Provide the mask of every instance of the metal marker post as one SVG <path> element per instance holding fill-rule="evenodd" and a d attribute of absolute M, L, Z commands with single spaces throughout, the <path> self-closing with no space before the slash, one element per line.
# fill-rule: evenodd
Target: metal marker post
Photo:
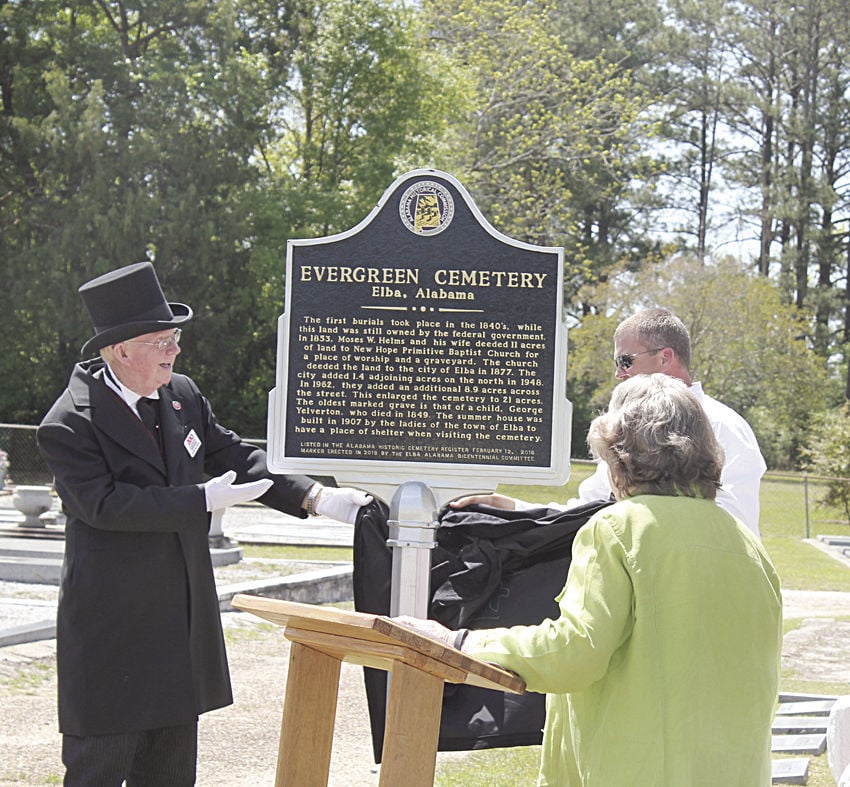
<path fill-rule="evenodd" d="M 427 485 L 418 481 L 408 481 L 401 484 L 392 497 L 388 519 L 389 535 L 387 543 L 393 550 L 390 612 L 391 616 L 408 615 L 423 618 L 428 618 L 430 587 L 431 551 L 436 546 L 437 509 L 435 496 Z"/>

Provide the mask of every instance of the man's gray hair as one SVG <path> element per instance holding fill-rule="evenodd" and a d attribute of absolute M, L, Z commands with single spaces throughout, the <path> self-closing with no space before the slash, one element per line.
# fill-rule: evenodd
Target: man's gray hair
<path fill-rule="evenodd" d="M 707 417 L 700 403 L 683 382 L 664 374 L 657 373 L 650 375 L 639 375 L 623 381 L 614 389 L 607 412 L 597 417 L 591 424 L 587 440 L 594 455 L 608 463 L 612 485 L 620 496 L 632 496 L 637 494 L 678 495 L 714 499 L 719 486 L 723 460 L 723 452 L 714 435 Z"/>

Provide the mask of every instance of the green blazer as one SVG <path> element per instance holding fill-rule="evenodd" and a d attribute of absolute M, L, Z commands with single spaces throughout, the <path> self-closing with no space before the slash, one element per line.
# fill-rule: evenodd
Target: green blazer
<path fill-rule="evenodd" d="M 781 595 L 778 577 L 767 554 L 754 534 L 712 501 L 683 497 L 645 495 L 623 500 L 597 513 L 577 534 L 566 584 L 558 598 L 560 617 L 537 625 L 469 632 L 463 649 L 472 655 L 517 672 L 531 690 L 548 694 L 539 784 L 608 787 L 672 785 L 695 787 L 765 787 L 771 783 L 771 724 L 777 692 L 782 635 Z"/>

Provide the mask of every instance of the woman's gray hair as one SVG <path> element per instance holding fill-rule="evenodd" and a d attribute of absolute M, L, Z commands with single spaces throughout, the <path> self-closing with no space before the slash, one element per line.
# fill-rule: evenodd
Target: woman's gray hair
<path fill-rule="evenodd" d="M 683 382 L 664 374 L 657 373 L 650 375 L 639 375 L 621 382 L 613 391 L 607 412 L 594 419 L 589 430 L 588 443 L 594 455 L 606 462 L 610 471 L 612 485 L 619 497 L 639 494 L 676 495 L 714 499 L 719 486 L 723 460 L 723 452 L 714 435 L 707 417 L 700 403 Z"/>

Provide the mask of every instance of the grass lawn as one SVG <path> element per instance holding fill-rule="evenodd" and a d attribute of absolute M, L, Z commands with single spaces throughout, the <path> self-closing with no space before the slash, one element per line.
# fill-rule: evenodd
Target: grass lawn
<path fill-rule="evenodd" d="M 763 481 L 761 493 L 761 531 L 763 543 L 775 564 L 784 588 L 800 590 L 831 590 L 850 591 L 850 569 L 804 540 L 820 533 L 850 535 L 850 528 L 838 510 L 820 509 L 816 505 L 820 490 L 816 484 L 805 486 L 799 478 L 769 474 Z M 535 784 L 540 747 L 522 747 L 460 754 L 440 754 L 435 782 L 436 787 L 521 787 Z M 498 491 L 504 494 L 543 504 L 554 501 L 563 503 L 576 495 L 577 485 L 593 470 L 589 464 L 574 464 L 570 481 L 563 487 L 501 485 Z M 247 548 L 246 556 L 280 557 L 286 549 L 288 559 L 309 559 L 350 560 L 351 550 L 332 549 L 318 550 L 297 547 Z M 848 694 L 848 685 L 800 681 L 784 671 L 780 679 L 780 690 L 784 692 L 805 692 L 815 694 Z M 810 758 L 808 787 L 835 787 L 825 754 Z M 798 624 L 792 621 L 786 624 L 786 631 Z"/>
<path fill-rule="evenodd" d="M 280 560 L 309 561 L 353 562 L 353 549 L 346 547 L 328 547 L 285 545 L 281 546 L 273 545 L 260 545 L 242 544 L 243 554 L 245 558 L 259 558 Z"/>

